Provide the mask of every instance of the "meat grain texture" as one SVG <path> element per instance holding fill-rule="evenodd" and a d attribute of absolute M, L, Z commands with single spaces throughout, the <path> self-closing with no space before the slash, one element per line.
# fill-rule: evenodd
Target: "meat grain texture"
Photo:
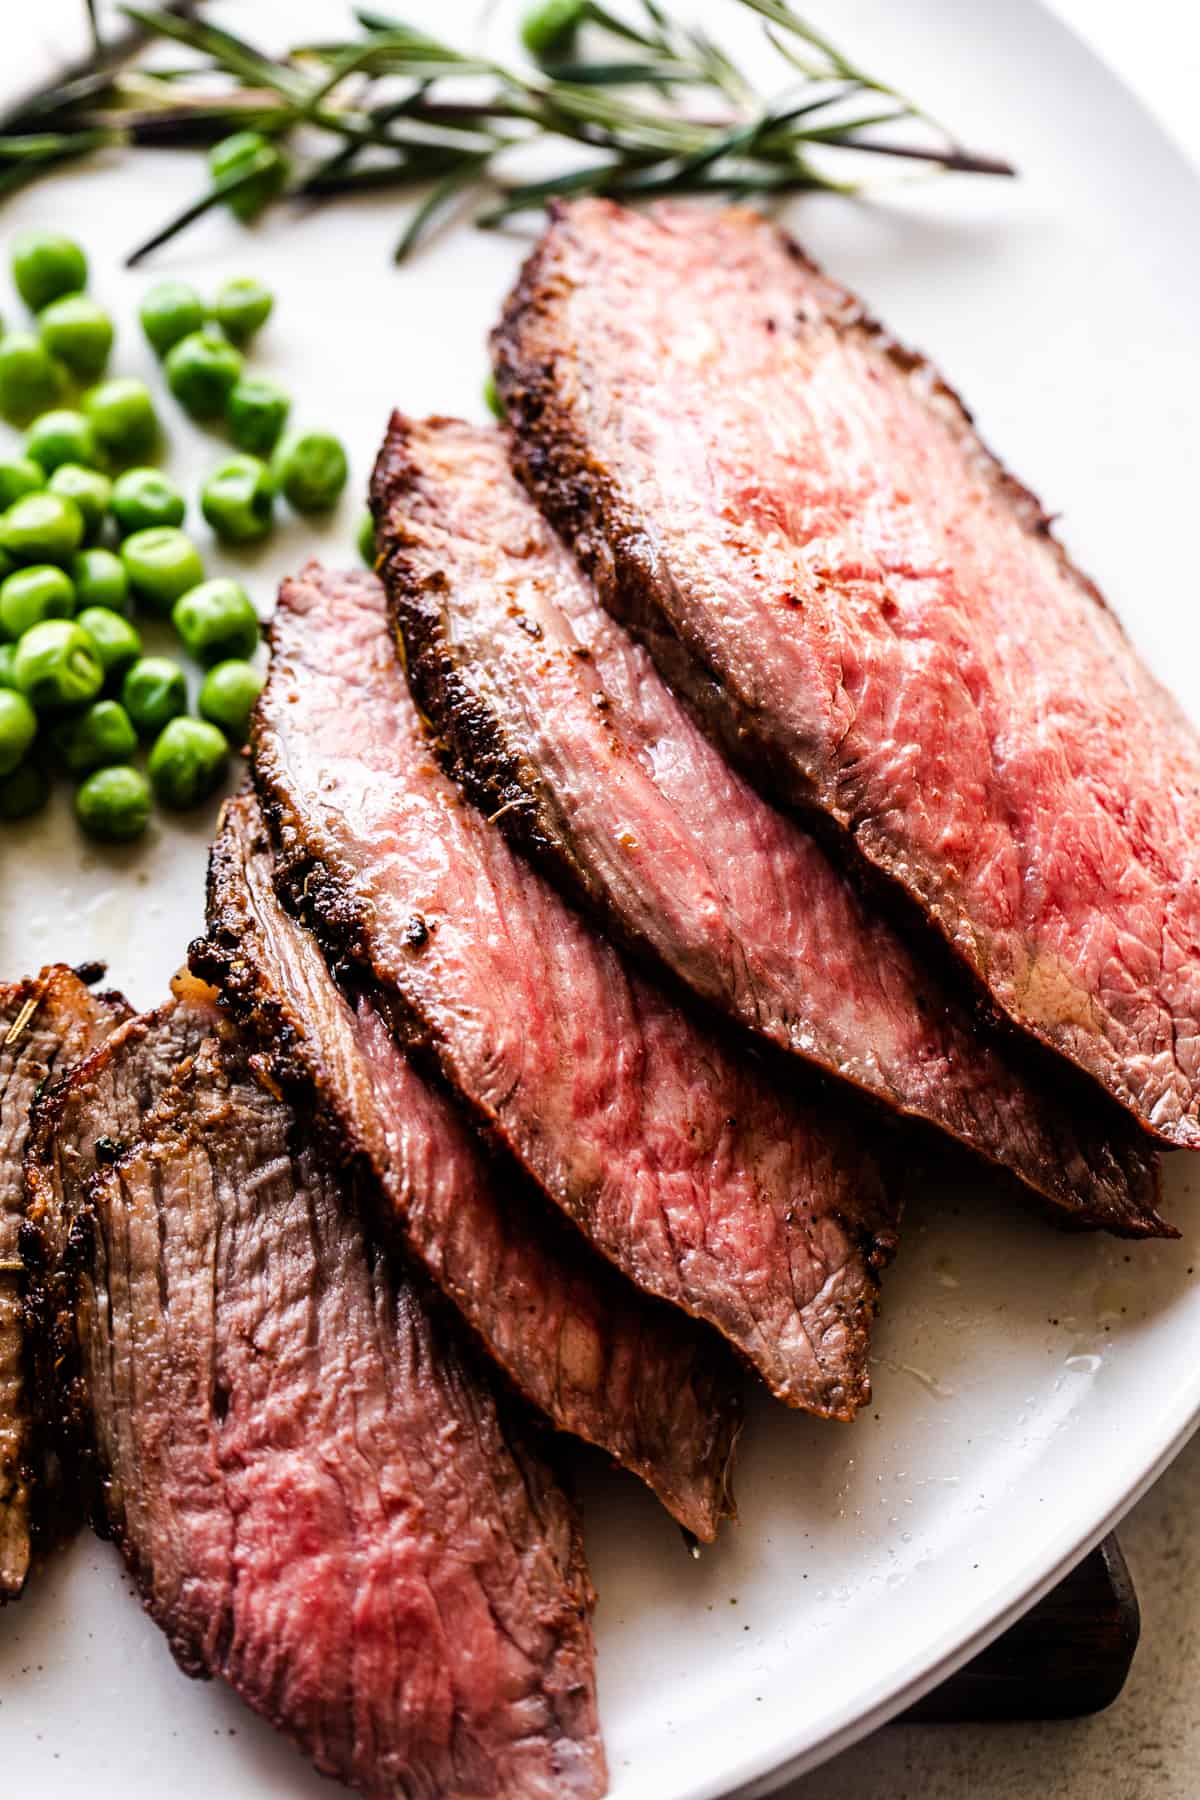
<path fill-rule="evenodd" d="M 208 1037 L 227 1029 L 218 1012 L 213 991 L 185 976 L 177 978 L 171 998 L 151 1013 L 126 1017 L 89 1053 L 73 1063 L 33 1104 L 25 1163 L 25 1220 L 21 1248 L 26 1267 L 24 1314 L 29 1342 L 27 1364 L 33 1398 L 33 1460 L 41 1507 L 55 1536 L 63 1537 L 102 1512 L 103 1471 L 97 1468 L 91 1399 L 84 1376 L 77 1320 L 79 1281 L 90 1243 L 90 1190 L 94 1178 L 140 1140 L 145 1121 L 166 1088 Z"/>
<path fill-rule="evenodd" d="M 221 1676 L 324 1770 L 366 1793 L 422 1800 L 584 1800 L 605 1790 L 596 1714 L 588 1584 L 575 1516 L 557 1484 L 404 1275 L 369 1253 L 341 1179 L 331 1174 L 289 1107 L 262 1089 L 233 1049 L 208 1039 L 159 1099 L 143 1138 L 93 1183 L 93 1253 L 80 1304 L 86 1371 L 105 1470 L 107 1516 L 149 1609 L 188 1673 Z"/>
<path fill-rule="evenodd" d="M 622 961 L 462 799 L 434 761 L 389 637 L 382 588 L 373 575 L 332 575 L 315 567 L 283 586 L 272 629 L 272 667 L 256 716 L 252 749 L 254 776 L 292 898 L 337 950 L 366 962 L 490 1134 L 508 1147 L 600 1250 L 646 1291 L 675 1303 L 723 1331 L 782 1399 L 824 1415 L 849 1416 L 870 1390 L 865 1352 L 876 1300 L 876 1268 L 894 1247 L 894 1214 L 872 1155 L 829 1105 L 792 1105 L 756 1069 L 734 1058 Z"/>
<path fill-rule="evenodd" d="M 623 941 L 652 955 L 683 983 L 754 1032 L 908 1116 L 930 1124 L 1011 1174 L 1073 1219 L 1136 1235 L 1157 1231 L 1157 1160 L 1133 1124 L 1089 1090 L 1070 1102 L 1046 1090 L 1044 1068 L 1035 1077 L 860 895 L 812 835 L 764 801 L 725 761 L 659 676 L 646 651 L 600 607 L 593 586 L 510 473 L 502 433 L 444 418 L 418 422 L 395 414 L 379 462 L 381 568 L 414 693 L 449 749 L 447 760 L 462 788 L 554 879 Z"/>
<path fill-rule="evenodd" d="M 676 205 L 638 214 L 601 200 L 563 205 L 527 265 L 495 338 L 500 390 L 515 428 L 520 473 L 596 577 L 605 603 L 637 628 L 673 682 L 751 775 L 793 806 L 816 809 L 844 830 L 847 849 L 902 887 L 974 973 L 1003 1015 L 1081 1067 L 1166 1143 L 1200 1148 L 1200 743 L 1178 707 L 1146 670 L 1097 591 L 1067 559 L 1040 504 L 988 454 L 958 399 L 923 359 L 897 345 L 848 294 L 757 213 Z"/>
<path fill-rule="evenodd" d="M 55 964 L 28 980 L 0 986 L 0 1602 L 16 1598 L 23 1589 L 30 1565 L 33 1527 L 35 1406 L 27 1372 L 30 1348 L 23 1308 L 24 1271 L 21 1245 L 25 1206 L 23 1163 L 30 1130 L 30 1111 L 37 1094 L 75 1059 L 84 1056 L 122 1016 L 117 1000 L 93 994 L 69 968 Z"/>
<path fill-rule="evenodd" d="M 274 860 L 256 801 L 246 794 L 227 802 L 210 858 L 206 936 L 192 948 L 192 967 L 219 985 L 228 1005 L 252 1032 L 276 1077 L 306 1111 L 315 1102 L 341 1150 L 367 1172 L 384 1216 L 520 1391 L 557 1427 L 592 1442 L 645 1479 L 681 1524 L 707 1542 L 732 1506 L 728 1475 L 740 1414 L 730 1363 L 717 1339 L 669 1307 L 644 1297 L 534 1194 L 513 1165 L 490 1158 L 449 1097 L 422 1075 L 398 1045 L 367 992 L 347 1000 L 333 981 L 314 935 L 283 909 L 274 891 Z"/>

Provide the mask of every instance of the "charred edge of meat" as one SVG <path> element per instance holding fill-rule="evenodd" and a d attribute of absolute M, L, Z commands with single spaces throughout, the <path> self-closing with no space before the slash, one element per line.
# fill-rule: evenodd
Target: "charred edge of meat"
<path fill-rule="evenodd" d="M 25 1269 L 22 1308 L 28 1352 L 28 1377 L 34 1400 L 33 1458 L 41 1501 L 39 1542 L 51 1548 L 88 1520 L 102 1536 L 106 1531 L 102 1484 L 77 1325 L 80 1280 L 90 1262 L 93 1240 L 89 1192 L 95 1174 L 86 1179 L 84 1204 L 72 1217 L 55 1220 L 60 1243 L 52 1242 L 50 1212 L 55 1205 L 50 1171 L 68 1108 L 80 1089 L 92 1081 L 121 1049 L 108 1040 L 68 1068 L 34 1103 L 25 1158 L 27 1213 L 22 1225 L 20 1249 Z M 162 1025 L 183 997 L 199 998 L 176 979 L 177 997 L 140 1016 L 118 995 L 113 1027 L 138 1021 L 146 1035 Z M 134 1146 L 101 1135 L 92 1147 L 98 1174 L 117 1162 Z"/>
<path fill-rule="evenodd" d="M 444 1757 L 451 1753 L 445 1727 L 426 1743 L 420 1732 L 411 1744 L 405 1733 L 404 1669 L 385 1667 L 386 1685 L 363 1692 L 364 1709 L 343 1705 L 335 1716 L 319 1696 L 314 1707 L 297 1667 L 293 1679 L 280 1680 L 272 1659 L 276 1649 L 287 1659 L 307 1649 L 295 1630 L 268 1648 L 261 1640 L 262 1622 L 249 1621 L 240 1650 L 231 1595 L 216 1618 L 157 1589 L 154 1532 L 143 1530 L 124 1511 L 121 1468 L 116 1467 L 107 1494 L 110 1530 L 140 1591 L 144 1608 L 163 1631 L 180 1669 L 193 1677 L 221 1676 L 248 1706 L 300 1748 L 323 1774 L 332 1774 L 365 1792 L 408 1791 L 408 1782 L 433 1792 L 423 1756 Z M 528 1428 L 523 1414 L 500 1405 L 490 1419 L 492 1447 L 510 1460 L 527 1498 L 535 1547 L 545 1517 L 556 1515 L 566 1531 L 565 1556 L 557 1559 L 557 1581 L 529 1622 L 554 1633 L 541 1693 L 551 1713 L 546 1729 L 588 1759 L 579 1779 L 589 1792 L 601 1792 L 606 1774 L 595 1722 L 591 1617 L 595 1597 L 586 1565 L 578 1512 L 569 1493 L 561 1489 L 542 1434 Z M 236 1083 L 259 1080 L 241 1045 L 227 1040 L 216 1064 L 183 1066 L 161 1095 L 143 1138 L 101 1174 L 95 1192 L 98 1242 L 104 1229 L 105 1199 L 139 1161 L 164 1162 L 197 1149 L 213 1156 L 211 1133 L 194 1112 L 195 1082 L 209 1080 L 214 1065 Z M 461 1350 L 439 1298 L 409 1284 L 408 1270 L 398 1276 L 403 1310 L 420 1321 L 428 1352 L 439 1348 L 440 1329 L 450 1332 L 440 1350 L 448 1390 L 465 1391 L 482 1373 Z M 309 1158 L 311 1143 L 304 1120 L 289 1110 L 283 1136 L 294 1164 Z M 368 1267 L 381 1273 L 388 1268 L 387 1253 L 364 1242 L 360 1248 Z M 414 1722 L 440 1721 L 440 1707 L 418 1694 Z M 232 1506 L 227 1469 L 217 1475 L 223 1505 Z M 344 1702 L 354 1701 L 356 1674 L 334 1676 L 349 1685 Z M 223 1220 L 218 1206 L 211 1224 L 219 1234 Z M 97 1298 L 104 1304 L 103 1282 L 94 1274 Z M 382 1744 L 376 1736 L 377 1724 L 391 1735 Z M 312 1443 L 303 1438 L 300 1453 L 314 1454 Z M 239 1580 L 236 1566 L 229 1570 L 233 1593 Z M 497 1631 L 505 1632 L 506 1621 L 493 1614 Z M 556 1767 L 555 1749 L 548 1748 L 548 1766 Z M 350 1214 L 357 1211 L 352 1197 L 344 1194 Z M 209 1395 L 207 1407 L 220 1406 L 219 1396 Z M 564 1660 L 566 1679 L 553 1680 Z M 481 1394 L 491 1400 L 486 1374 Z M 541 1793 L 545 1776 L 535 1778 Z"/>
<path fill-rule="evenodd" d="M 782 792 L 791 792 L 790 810 L 844 873 L 868 905 L 883 917 L 979 1025 L 1023 1069 L 1028 1079 L 1083 1115 L 1105 1113 L 1110 1138 L 1140 1165 L 1136 1199 L 1141 1212 L 1081 1221 L 1068 1200 L 1030 1187 L 996 1164 L 997 1179 L 1021 1193 L 1029 1192 L 1042 1216 L 1064 1229 L 1102 1229 L 1123 1238 L 1178 1238 L 1178 1228 L 1162 1217 L 1162 1169 L 1151 1140 L 1093 1078 L 1066 1061 L 1057 1050 L 1015 1025 L 914 896 L 847 846 L 856 834 L 795 793 L 795 780 L 776 752 L 733 707 L 721 683 L 659 619 L 653 574 L 634 543 L 617 584 L 610 552 L 596 534 L 590 510 L 604 475 L 549 487 L 530 471 L 547 466 L 552 459 L 518 439 L 513 447 L 516 472 L 603 590 L 604 605 L 643 643 L 661 675 L 704 732 L 717 738 L 730 761 L 775 806 Z M 577 491 L 586 497 L 559 515 L 557 493 Z"/>
<path fill-rule="evenodd" d="M 207 887 L 208 936 L 194 940 L 188 955 L 193 971 L 219 988 L 221 1003 L 253 1038 L 285 1095 L 306 1109 L 316 1102 L 313 1130 L 335 1166 L 351 1171 L 362 1206 L 379 1239 L 392 1248 L 406 1236 L 383 1191 L 370 1154 L 349 1137 L 317 1055 L 245 954 L 235 898 L 227 904 L 225 895 L 240 892 L 241 876 L 236 848 L 220 829 L 210 852 Z M 729 1383 L 718 1384 L 716 1361 L 696 1375 L 709 1383 L 712 1418 L 711 1446 L 722 1467 L 706 1529 L 694 1513 L 691 1523 L 701 1541 L 714 1542 L 720 1521 L 737 1517 L 731 1470 L 742 1421 L 741 1397 Z M 522 1406 L 541 1407 L 518 1380 L 497 1346 L 483 1339 L 471 1321 L 476 1309 L 470 1296 L 450 1281 L 438 1289 L 423 1260 L 405 1253 L 406 1266 L 418 1267 L 422 1280 L 453 1306 L 460 1330 Z M 560 1244 L 569 1258 L 600 1256 L 513 1164 L 503 1170 L 506 1184 L 518 1185 L 536 1231 Z M 673 1512 L 678 1504 L 653 1463 L 633 1457 L 627 1463 Z M 405 1021 L 393 1019 L 397 1005 L 368 981 L 364 991 L 397 1040 L 403 1038 Z M 361 971 L 343 967 L 339 981 L 335 957 L 329 976 L 351 1006 L 361 980 Z M 263 804 L 255 799 L 262 830 L 261 848 L 275 854 Z M 650 1317 L 669 1304 L 644 1294 L 638 1297 Z M 310 929 L 323 956 L 330 957 L 329 945 L 322 940 L 319 915 Z M 444 1079 L 432 1056 L 429 1078 L 443 1092 Z M 556 1427 L 577 1434 L 571 1424 Z M 601 1442 L 601 1454 L 614 1453 Z"/>
<path fill-rule="evenodd" d="M 497 819 L 507 837 L 558 886 L 567 876 L 572 897 L 661 980 L 666 971 L 623 926 L 622 921 L 574 855 L 569 839 L 562 832 L 550 836 L 546 816 L 553 800 L 536 765 L 513 745 L 491 709 L 477 699 L 446 634 L 440 595 L 447 589 L 444 575 L 422 576 L 408 554 L 402 527 L 391 524 L 393 505 L 420 487 L 420 470 L 409 454 L 409 421 L 394 411 L 371 480 L 371 500 L 380 542 L 386 545 L 379 571 L 387 593 L 390 620 L 417 705 L 434 730 L 433 747 L 437 760 L 471 802 L 490 819 Z"/>
<path fill-rule="evenodd" d="M 593 581 L 606 609 L 645 646 L 663 677 L 705 732 L 715 738 L 734 766 L 775 805 L 786 794 L 789 808 L 859 888 L 980 1021 L 1041 1081 L 1069 1103 L 1111 1109 L 1115 1131 L 1122 1109 L 1093 1078 L 1074 1070 L 1054 1047 L 1020 1028 L 1000 1009 L 979 975 L 954 950 L 943 927 L 921 903 L 859 854 L 852 825 L 815 804 L 815 793 L 733 697 L 704 658 L 702 645 L 679 638 L 662 622 L 650 550 L 636 524 L 628 519 L 609 473 L 577 437 L 571 415 L 559 403 L 554 361 L 529 359 L 521 345 L 526 321 L 544 311 L 544 294 L 556 285 L 544 267 L 552 251 L 547 232 L 527 258 L 491 337 L 496 382 L 509 424 L 509 453 L 514 472 Z M 1027 530 L 1052 544 L 1061 567 L 1108 614 L 1107 604 L 1093 582 L 1076 567 L 1049 528 L 1049 517 L 1040 502 L 977 437 L 969 409 L 925 357 L 899 343 L 849 293 L 837 328 L 866 334 L 908 375 L 918 374 L 972 435 L 995 480 L 1017 511 Z M 1178 1230 L 1160 1216 L 1161 1168 L 1147 1164 L 1142 1218 L 1105 1222 L 1103 1228 L 1130 1238 L 1179 1236 Z M 791 257 L 826 280 L 821 270 L 786 233 L 779 232 Z M 1045 1196 L 1054 1217 L 1060 1210 L 1052 1196 Z M 550 210 L 555 219 L 566 209 L 557 201 Z"/>
<path fill-rule="evenodd" d="M 477 699 L 446 634 L 439 596 L 446 587 L 444 576 L 420 577 L 395 527 L 379 571 L 388 596 L 389 613 L 416 703 L 436 734 L 431 743 L 436 759 L 464 795 L 538 868 L 551 885 L 562 891 L 679 1007 L 740 1059 L 760 1062 L 790 1091 L 810 1100 L 820 1095 L 852 1110 L 861 1102 L 873 1126 L 893 1127 L 895 1114 L 871 1092 L 859 1090 L 741 1026 L 722 1009 L 707 1003 L 642 941 L 579 862 L 566 832 L 557 832 L 548 817 L 557 806 L 538 767 L 513 744 L 491 708 Z M 408 422 L 395 412 L 371 482 L 379 541 L 387 535 L 390 507 L 419 486 L 419 471 L 407 452 Z"/>
<path fill-rule="evenodd" d="M 396 1236 L 390 1213 L 380 1196 L 369 1156 L 348 1141 L 326 1092 L 327 1080 L 311 1043 L 264 980 L 255 963 L 245 953 L 244 935 L 237 919 L 230 916 L 222 895 L 242 884 L 236 853 L 219 828 L 211 846 L 207 874 L 206 933 L 189 944 L 188 961 L 192 974 L 217 989 L 218 1005 L 250 1036 L 258 1052 L 252 1061 L 256 1077 L 264 1086 L 274 1084 L 284 1097 L 303 1106 L 318 1102 L 311 1126 L 327 1165 L 351 1176 L 374 1224 L 383 1229 L 389 1244 Z M 264 825 L 262 849 L 273 850 Z M 341 987 L 331 969 L 330 980 Z"/>
<path fill-rule="evenodd" d="M 740 1054 L 756 1051 L 786 1086 L 805 1094 L 828 1094 L 847 1107 L 861 1106 L 870 1129 L 895 1130 L 898 1111 L 877 1091 L 841 1080 L 835 1085 L 830 1072 L 735 1023 L 720 1008 L 708 1004 L 630 930 L 616 905 L 575 856 L 569 831 L 539 770 L 487 704 L 479 700 L 446 626 L 446 578 L 412 550 L 404 519 L 409 501 L 424 489 L 420 461 L 412 455 L 412 424 L 395 411 L 374 469 L 371 492 L 390 616 L 415 699 L 437 734 L 434 753 L 456 784 L 555 885 L 563 890 L 686 1011 L 696 1013 Z M 971 1179 L 978 1177 L 980 1157 L 995 1181 L 1019 1202 L 1062 1228 L 1081 1229 L 1073 1194 L 1038 1188 L 978 1145 L 961 1152 Z M 965 998 L 984 1029 L 1001 1038 L 1039 1080 L 1090 1107 L 1092 1094 L 1074 1093 L 1070 1070 L 1039 1068 L 1041 1048 L 1023 1043 L 1009 1021 L 980 1004 L 981 995 L 964 970 L 953 968 L 953 992 Z M 1161 1185 L 1158 1167 L 1149 1153 L 1143 1156 L 1132 1131 L 1114 1109 L 1112 1132 L 1139 1161 L 1133 1185 L 1147 1216 L 1143 1224 L 1096 1215 L 1082 1222 L 1083 1228 L 1116 1230 L 1131 1236 L 1171 1233 L 1155 1212 Z M 892 922 L 902 908 L 879 873 L 866 866 L 857 873 L 862 891 Z M 905 1116 L 901 1128 L 918 1133 L 929 1148 L 957 1161 L 959 1151 L 936 1125 L 917 1115 Z M 927 952 L 928 923 L 915 907 L 910 929 L 901 932 L 922 953 Z M 817 813 L 804 822 L 822 842 L 831 836 L 830 821 Z M 673 639 L 654 653 L 659 666 L 684 657 Z M 701 678 L 694 669 L 678 668 L 676 686 Z M 947 960 L 940 942 L 935 951 L 935 967 Z M 457 423 L 434 418 L 426 426 Z"/>
<path fill-rule="evenodd" d="M 257 796 L 275 854 L 275 890 L 283 906 L 314 933 L 333 977 L 340 986 L 353 982 L 355 971 L 372 968 L 363 916 L 337 878 L 305 844 L 287 804 L 267 783 L 258 783 Z M 399 996 L 379 994 L 378 999 L 391 1032 L 427 1078 L 444 1085 L 444 1073 L 430 1049 L 428 1033 L 423 1023 L 405 1006 Z"/>
<path fill-rule="evenodd" d="M 282 903 L 314 932 L 333 970 L 346 958 L 370 968 L 369 948 L 363 940 L 363 920 L 336 877 L 304 846 L 299 833 L 292 829 L 288 805 L 267 788 L 259 787 L 259 801 L 276 849 L 276 888 Z M 380 989 L 377 996 L 383 1020 L 420 1070 L 436 1083 L 444 1083 L 444 1075 L 420 1021 L 411 1015 L 401 996 Z M 869 1394 L 869 1377 L 864 1377 L 867 1385 L 850 1396 L 843 1387 L 830 1394 L 827 1408 L 806 1408 L 821 1416 L 850 1419 Z M 475 1129 L 485 1143 L 507 1157 L 513 1149 L 493 1120 L 467 1099 L 464 1103 Z M 858 1318 L 846 1320 L 857 1346 L 863 1346 L 869 1321 Z M 870 1245 L 882 1244 L 883 1261 L 890 1255 L 886 1237 L 859 1225 Z M 729 1351 L 745 1366 L 751 1366 L 737 1345 L 727 1340 Z M 641 1290 L 647 1304 L 671 1304 L 645 1290 Z M 593 1251 L 616 1269 L 616 1261 L 594 1244 Z M 874 1267 L 868 1267 L 873 1291 L 878 1286 Z"/>
<path fill-rule="evenodd" d="M 23 1416 L 19 1458 L 14 1471 L 18 1492 L 25 1495 L 26 1516 L 24 1522 L 31 1558 L 41 1559 L 76 1531 L 84 1518 L 73 1496 L 50 1477 L 44 1454 L 49 1433 L 58 1427 L 63 1411 L 61 1396 L 47 1378 L 55 1363 L 44 1336 L 48 1314 L 39 1299 L 44 1281 L 41 1237 L 29 1217 L 28 1169 L 39 1110 L 80 1063 L 103 1050 L 103 1036 L 134 1015 L 124 996 L 114 989 L 80 994 L 85 1009 L 74 1021 L 85 1043 L 71 1043 L 64 1057 L 56 1053 L 45 1076 L 33 1091 L 27 1129 L 20 1151 L 20 1175 L 24 1186 L 23 1207 L 14 1247 L 21 1266 L 13 1282 Z M 60 1001 L 62 979 L 78 981 L 85 989 L 106 973 L 102 962 L 69 969 L 63 964 L 50 965 L 37 976 L 14 986 L 25 995 L 25 1004 L 39 1004 L 52 988 Z M 20 1592 L 0 1592 L 0 1605 Z M 60 1053 L 68 1045 L 65 1033 L 58 1046 Z"/>

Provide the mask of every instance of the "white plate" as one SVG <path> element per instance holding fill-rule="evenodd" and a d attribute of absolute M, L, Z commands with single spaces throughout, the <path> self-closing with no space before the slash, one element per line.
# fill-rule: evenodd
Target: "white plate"
<path fill-rule="evenodd" d="M 981 1646 L 1070 1565 L 1131 1503 L 1194 1427 L 1200 1402 L 1200 1292 L 1191 1261 L 1200 1214 L 1188 1163 L 1169 1168 L 1168 1210 L 1186 1229 L 1183 1244 L 1129 1248 L 1108 1239 L 1060 1237 L 981 1189 L 929 1195 L 910 1219 L 876 1338 L 876 1405 L 850 1430 L 755 1409 L 738 1472 L 742 1522 L 697 1563 L 633 1480 L 585 1469 L 588 1540 L 597 1588 L 601 1699 L 615 1794 L 622 1800 L 697 1800 L 734 1789 L 759 1794 L 874 1726 Z M 1021 182 L 894 184 L 869 207 L 822 199 L 795 207 L 792 221 L 809 246 L 964 387 L 996 448 L 1066 516 L 1066 536 L 1195 717 L 1200 715 L 1200 641 L 1192 549 L 1200 474 L 1200 359 L 1195 324 L 1200 275 L 1198 181 L 1115 81 L 1033 3 L 951 0 L 814 0 L 813 9 L 854 53 L 919 93 L 976 144 L 1016 156 Z M 7 1793 L 49 1781 L 54 1796 L 324 1795 L 330 1790 L 223 1689 L 188 1685 L 128 1593 L 115 1554 L 84 1540 L 0 1618 L 0 1759 Z M 398 223 L 386 207 L 366 203 L 245 236 L 225 219 L 210 219 L 159 258 L 156 269 L 203 281 L 249 269 L 276 285 L 281 301 L 258 360 L 295 390 L 299 420 L 335 425 L 353 442 L 359 491 L 390 404 L 479 414 L 484 334 L 517 263 L 518 243 L 461 230 L 400 274 L 387 261 Z M 0 972 L 11 976 L 50 958 L 103 957 L 136 1003 L 153 1003 L 201 922 L 205 826 L 162 826 L 149 846 L 120 857 L 81 848 L 61 803 L 50 820 L 0 836 Z M 0 233 L 49 216 L 92 248 L 97 290 L 124 322 L 119 367 L 145 365 L 130 314 L 149 278 L 116 272 L 117 253 L 197 189 L 195 160 L 154 156 L 72 176 L 4 211 Z M 310 550 L 348 554 L 358 497 L 324 533 L 289 524 L 260 559 L 259 593 Z M 174 464 L 192 484 L 218 447 L 185 427 L 168 403 Z M 733 41 L 747 26 L 726 0 L 708 8 Z M 476 9 L 427 7 L 440 27 Z"/>

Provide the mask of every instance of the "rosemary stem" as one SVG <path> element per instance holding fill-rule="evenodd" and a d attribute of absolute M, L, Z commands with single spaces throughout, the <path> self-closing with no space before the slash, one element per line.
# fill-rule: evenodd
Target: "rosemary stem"
<path fill-rule="evenodd" d="M 125 267 L 136 267 L 151 253 L 210 210 L 253 184 L 256 180 L 276 166 L 275 153 L 269 150 L 262 150 L 243 169 L 215 181 L 209 192 L 190 205 L 126 256 Z"/>

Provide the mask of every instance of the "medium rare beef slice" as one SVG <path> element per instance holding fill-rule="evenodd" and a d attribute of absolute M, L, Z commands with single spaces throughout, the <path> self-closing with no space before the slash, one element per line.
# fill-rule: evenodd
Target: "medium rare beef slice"
<path fill-rule="evenodd" d="M 502 433 L 452 420 L 413 421 L 396 414 L 379 457 L 375 484 L 383 575 L 416 699 L 448 744 L 451 770 L 467 793 L 562 886 L 630 945 L 652 953 L 680 980 L 753 1031 L 908 1115 L 931 1124 L 1012 1174 L 1077 1220 L 1138 1234 L 1162 1229 L 1155 1212 L 1157 1163 L 1134 1125 L 1088 1090 L 1085 1106 L 1054 1099 L 857 893 L 813 836 L 765 802 L 723 759 L 658 675 L 646 652 L 599 605 L 592 585 L 509 471 Z"/>
<path fill-rule="evenodd" d="M 256 785 L 276 838 L 292 902 L 317 920 L 328 943 L 367 962 L 490 1133 L 508 1147 L 600 1250 L 643 1287 L 716 1326 L 737 1346 L 780 1397 L 822 1413 L 847 1416 L 867 1393 L 866 1351 L 878 1266 L 894 1246 L 895 1214 L 870 1153 L 829 1104 L 792 1104 L 755 1065 L 734 1058 L 621 960 L 460 797 L 433 761 L 388 634 L 381 585 L 369 574 L 332 575 L 313 568 L 283 588 L 273 630 L 271 674 L 257 716 L 252 753 Z"/>
<path fill-rule="evenodd" d="M 441 1314 L 429 1315 L 407 1278 L 370 1254 L 354 1218 L 355 1202 L 314 1151 L 293 1111 L 259 1086 L 235 1054 L 209 1039 L 158 1106 L 150 1134 L 94 1183 L 93 1262 L 81 1294 L 81 1319 L 112 1527 L 150 1611 L 188 1673 L 220 1676 L 324 1770 L 368 1794 L 444 1800 L 549 1800 L 600 1795 L 606 1783 L 596 1715 L 589 1589 L 575 1516 L 553 1478 L 459 1352 Z"/>
<path fill-rule="evenodd" d="M 1053 537 L 1040 505 L 986 452 L 961 405 L 925 361 L 896 345 L 850 296 L 755 212 L 672 206 L 647 214 L 588 199 L 561 208 L 526 267 L 495 338 L 500 388 L 516 432 L 519 471 L 598 579 L 606 603 L 634 624 L 709 725 L 761 784 L 843 827 L 846 849 L 901 885 L 969 966 L 1003 1014 L 1100 1081 L 1148 1129 L 1169 1143 L 1200 1147 L 1200 746 L 1193 728 L 1140 662 L 1117 622 Z"/>
<path fill-rule="evenodd" d="M 27 1377 L 30 1348 L 23 1314 L 21 1237 L 25 1208 L 23 1161 L 30 1128 L 30 1106 L 44 1085 L 98 1042 L 120 1016 L 117 1004 L 107 997 L 93 995 L 72 971 L 60 965 L 45 968 L 36 978 L 0 986 L 0 1603 L 21 1594 L 30 1564 L 33 1493 L 32 1434 L 34 1426 L 32 1396 Z"/>
<path fill-rule="evenodd" d="M 452 1102 L 414 1068 L 365 994 L 350 1003 L 335 985 L 314 935 L 285 911 L 274 893 L 274 859 L 254 797 L 245 794 L 227 802 L 210 860 L 206 937 L 192 947 L 193 968 L 219 984 L 230 1007 L 249 1026 L 268 1056 L 272 1073 L 304 1107 L 315 1098 L 339 1145 L 363 1167 L 401 1237 L 515 1384 L 557 1427 L 592 1441 L 645 1479 L 683 1525 L 708 1542 L 731 1505 L 727 1482 L 739 1412 L 727 1357 L 718 1340 L 671 1308 L 641 1295 L 535 1195 L 513 1165 L 489 1157 Z"/>
<path fill-rule="evenodd" d="M 59 1536 L 98 1510 L 99 1480 L 95 1465 L 90 1403 L 82 1370 L 76 1317 L 79 1271 L 87 1244 L 88 1198 L 92 1179 L 138 1141 L 166 1089 L 208 1036 L 230 1029 L 217 1011 L 213 992 L 185 975 L 176 979 L 173 997 L 156 1011 L 127 1018 L 91 1053 L 73 1064 L 62 1079 L 48 1086 L 33 1108 L 25 1166 L 26 1222 L 21 1248 L 27 1267 L 25 1313 L 32 1352 L 29 1364 L 35 1399 L 34 1459 L 43 1508 Z"/>

